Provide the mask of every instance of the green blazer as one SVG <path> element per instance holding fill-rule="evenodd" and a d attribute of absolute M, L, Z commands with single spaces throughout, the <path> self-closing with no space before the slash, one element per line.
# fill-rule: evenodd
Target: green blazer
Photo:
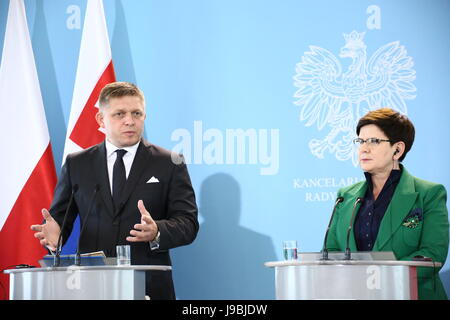
<path fill-rule="evenodd" d="M 389 205 L 381 222 L 378 234 L 372 251 L 392 251 L 398 260 L 409 260 L 418 255 L 432 258 L 436 262 L 444 263 L 447 256 L 449 244 L 449 224 L 446 203 L 447 194 L 445 188 L 441 185 L 419 179 L 409 174 L 402 165 L 402 175 Z M 344 202 L 338 205 L 333 220 L 327 242 L 328 251 L 345 251 L 347 232 L 354 203 L 358 197 L 364 197 L 367 189 L 367 182 L 363 181 L 339 190 L 337 195 L 345 198 Z M 419 299 L 448 299 L 438 273 L 440 268 L 423 268 L 417 268 L 418 282 L 418 291 Z M 350 234 L 350 248 L 352 252 L 357 251 L 354 232 Z"/>

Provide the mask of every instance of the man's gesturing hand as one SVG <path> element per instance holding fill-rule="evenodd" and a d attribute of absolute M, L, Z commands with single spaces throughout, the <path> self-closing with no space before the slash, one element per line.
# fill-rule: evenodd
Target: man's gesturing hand
<path fill-rule="evenodd" d="M 41 225 L 32 225 L 30 230 L 37 231 L 33 236 L 40 240 L 41 245 L 46 247 L 52 251 L 56 250 L 57 243 L 60 231 L 60 227 L 50 214 L 47 209 L 42 209 L 42 214 L 45 220 L 45 223 Z"/>
<path fill-rule="evenodd" d="M 157 224 L 155 222 L 152 218 L 150 214 L 146 209 L 142 200 L 139 200 L 137 205 L 139 210 L 141 214 L 141 224 L 135 224 L 134 229 L 130 231 L 130 235 L 125 239 L 130 242 L 148 242 L 152 241 L 156 237 L 158 230 Z"/>

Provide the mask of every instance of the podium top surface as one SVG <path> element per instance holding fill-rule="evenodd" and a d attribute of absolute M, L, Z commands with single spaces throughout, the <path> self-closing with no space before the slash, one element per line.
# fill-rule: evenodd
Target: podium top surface
<path fill-rule="evenodd" d="M 124 270 L 147 271 L 168 271 L 172 270 L 172 266 L 162 265 L 113 265 L 91 266 L 79 266 L 73 265 L 66 267 L 56 267 L 34 268 L 8 269 L 3 272 L 6 274 L 20 273 L 31 272 L 44 272 L 65 271 L 69 270 L 74 271 L 74 270 L 85 271 L 97 271 L 120 270 Z"/>
<path fill-rule="evenodd" d="M 395 266 L 427 267 L 441 267 L 442 263 L 438 262 L 422 261 L 398 261 L 394 260 L 390 261 L 386 260 L 318 260 L 312 261 L 290 260 L 280 261 L 267 262 L 263 264 L 267 267 L 278 267 L 301 266 L 328 265 L 333 266 L 353 265 L 362 266 L 366 265 Z"/>
<path fill-rule="evenodd" d="M 322 260 L 322 252 L 302 252 L 298 253 L 298 260 L 291 260 L 267 262 L 265 264 L 266 267 L 306 266 L 319 265 L 357 265 L 362 266 L 366 265 L 368 266 L 372 265 L 399 266 L 424 267 L 441 267 L 443 263 L 423 260 L 403 261 L 396 260 L 394 253 L 390 251 L 365 251 L 351 252 L 351 260 L 344 260 L 345 255 L 344 252 L 338 252 L 329 252 L 328 256 L 329 260 Z"/>

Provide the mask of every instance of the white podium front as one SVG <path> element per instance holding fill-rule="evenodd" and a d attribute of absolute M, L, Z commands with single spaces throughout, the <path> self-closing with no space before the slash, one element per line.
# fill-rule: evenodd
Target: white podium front
<path fill-rule="evenodd" d="M 276 299 L 281 300 L 347 299 L 376 300 L 413 300 L 418 298 L 417 291 L 417 267 L 440 267 L 440 263 L 417 261 L 386 261 L 336 260 L 296 261 L 288 261 L 266 262 L 265 266 L 275 268 L 275 281 Z"/>
<path fill-rule="evenodd" d="M 3 272 L 10 275 L 10 300 L 17 300 L 133 300 L 141 300 L 145 299 L 145 271 L 159 271 L 164 272 L 172 269 L 171 266 L 164 266 L 156 265 L 152 266 L 138 265 L 124 266 L 107 265 L 103 266 L 84 266 L 56 267 L 25 269 L 10 269 Z"/>

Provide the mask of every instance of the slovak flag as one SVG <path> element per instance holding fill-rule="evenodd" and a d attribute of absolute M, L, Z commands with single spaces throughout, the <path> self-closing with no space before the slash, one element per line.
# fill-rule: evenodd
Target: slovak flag
<path fill-rule="evenodd" d="M 70 114 L 64 151 L 63 162 L 68 154 L 85 149 L 104 140 L 105 136 L 96 121 L 95 116 L 98 111 L 98 100 L 101 89 L 107 84 L 116 81 L 112 60 L 112 58 L 102 0 L 88 0 L 81 42 L 78 64 Z"/>
<path fill-rule="evenodd" d="M 34 232 L 29 228 L 33 224 L 41 224 L 43 220 L 41 209 L 48 208 L 51 202 L 56 182 L 56 174 L 43 102 L 26 18 L 25 8 L 23 0 L 10 0 L 0 70 L 0 112 L 3 120 L 0 129 L 0 145 L 2 149 L 0 157 L 0 270 L 7 269 L 19 264 L 38 265 L 38 261 L 46 254 L 38 239 L 34 238 Z M 7 299 L 9 290 L 9 276 L 0 272 L 0 299 Z"/>

